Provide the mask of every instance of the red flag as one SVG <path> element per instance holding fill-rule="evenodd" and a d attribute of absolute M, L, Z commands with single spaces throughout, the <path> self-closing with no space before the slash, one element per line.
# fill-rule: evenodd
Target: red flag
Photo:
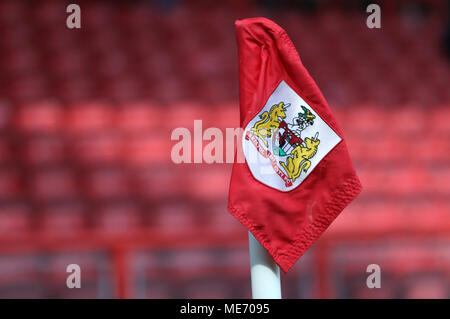
<path fill-rule="evenodd" d="M 268 251 L 284 272 L 288 271 L 309 246 L 318 238 L 338 215 L 361 192 L 361 185 L 352 165 L 343 136 L 329 107 L 319 89 L 303 65 L 290 39 L 281 27 L 266 18 L 251 18 L 235 22 L 236 27 L 239 57 L 240 109 L 240 124 L 244 131 L 242 145 L 246 162 L 234 164 L 230 185 L 228 209 L 256 238 Z"/>

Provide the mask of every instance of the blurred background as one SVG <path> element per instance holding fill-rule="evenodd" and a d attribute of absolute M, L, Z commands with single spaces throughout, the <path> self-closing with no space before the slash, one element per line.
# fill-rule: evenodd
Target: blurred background
<path fill-rule="evenodd" d="M 0 298 L 173 298 L 238 298 L 251 297 L 247 232 L 226 210 L 228 186 L 232 164 L 173 164 L 170 158 L 172 129 L 182 126 L 192 129 L 194 119 L 203 119 L 203 127 L 239 127 L 238 77 L 234 19 L 263 16 L 274 20 L 285 29 L 298 49 L 303 62 L 323 92 L 339 121 L 364 188 L 363 193 L 345 210 L 325 234 L 282 280 L 284 298 L 450 298 L 450 143 L 449 2 L 440 0 L 376 1 L 381 7 L 381 29 L 367 29 L 365 8 L 371 1 L 345 0 L 271 1 L 243 0 L 75 1 L 81 8 L 81 29 L 66 28 L 66 1 L 0 1 Z M 378 263 L 382 272 L 382 289 L 366 288 L 366 266 Z M 66 265 L 81 265 L 81 289 L 66 288 Z"/>

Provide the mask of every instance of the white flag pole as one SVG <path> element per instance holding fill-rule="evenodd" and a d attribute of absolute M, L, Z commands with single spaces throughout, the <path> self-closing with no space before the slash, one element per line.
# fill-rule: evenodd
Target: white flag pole
<path fill-rule="evenodd" d="M 281 299 L 281 291 L 280 270 L 278 266 L 267 251 L 256 239 L 249 231 L 249 246 L 251 270 L 251 283 L 253 299 Z"/>

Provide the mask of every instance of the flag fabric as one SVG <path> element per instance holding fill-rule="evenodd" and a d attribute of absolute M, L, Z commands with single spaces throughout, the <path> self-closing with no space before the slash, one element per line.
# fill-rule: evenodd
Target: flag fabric
<path fill-rule="evenodd" d="M 255 237 L 266 249 L 283 271 L 287 272 L 300 257 L 326 229 L 340 213 L 361 192 L 361 185 L 353 167 L 342 133 L 324 97 L 304 66 L 290 39 L 282 28 L 266 18 L 252 18 L 236 21 L 236 26 L 239 60 L 240 110 L 240 124 L 243 129 L 242 148 L 246 163 L 234 163 L 230 185 L 228 209 Z"/>

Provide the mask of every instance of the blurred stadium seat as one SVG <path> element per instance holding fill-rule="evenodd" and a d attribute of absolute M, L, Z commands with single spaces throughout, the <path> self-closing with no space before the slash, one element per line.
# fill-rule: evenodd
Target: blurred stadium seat
<path fill-rule="evenodd" d="M 193 10 L 196 1 L 186 1 L 166 10 L 145 1 L 128 2 L 82 1 L 82 30 L 65 29 L 65 7 L 61 1 L 47 0 L 36 3 L 7 0 L 0 2 L 0 186 L 0 297 L 135 297 L 142 298 L 249 297 L 249 270 L 246 249 L 247 232 L 226 210 L 230 164 L 172 164 L 170 132 L 178 126 L 193 130 L 194 120 L 203 119 L 203 127 L 234 128 L 239 126 L 237 56 L 232 21 L 243 16 L 266 14 L 287 29 L 307 67 L 336 113 L 365 190 L 331 227 L 318 246 L 313 248 L 284 279 L 285 297 L 449 297 L 450 171 L 450 68 L 437 43 L 444 21 L 439 1 L 422 1 L 430 5 L 429 16 L 417 21 L 394 10 L 383 16 L 381 31 L 365 28 L 365 15 L 355 11 L 330 10 L 320 7 L 317 16 L 283 7 L 264 10 L 257 5 L 234 10 L 212 5 L 206 10 Z M 383 292 L 363 290 L 365 267 L 376 260 L 387 268 Z M 78 262 L 83 268 L 83 290 L 73 292 L 64 288 L 66 265 Z M 418 263 L 410 266 L 403 259 L 414 260 Z M 416 239 L 426 237 L 427 243 L 418 243 Z M 401 233 L 402 242 L 394 241 Z"/>

